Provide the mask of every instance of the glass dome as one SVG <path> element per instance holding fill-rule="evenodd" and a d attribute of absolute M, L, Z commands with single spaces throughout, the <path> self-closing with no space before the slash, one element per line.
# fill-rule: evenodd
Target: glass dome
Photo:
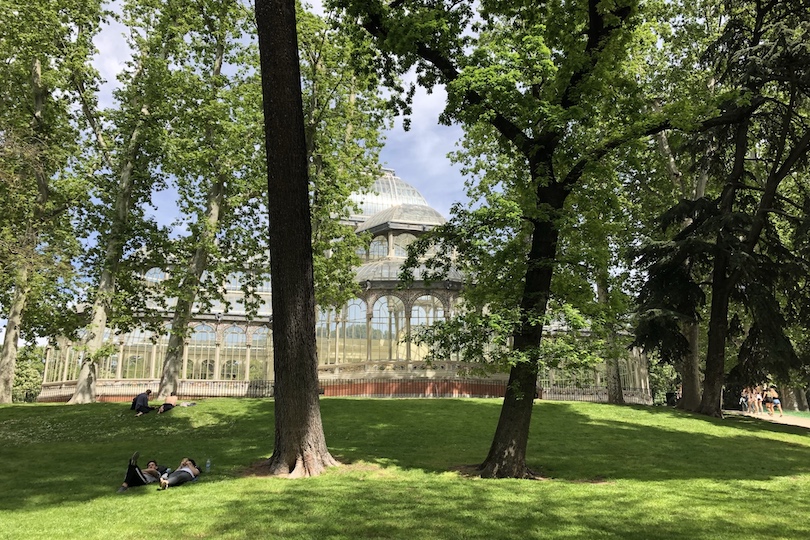
<path fill-rule="evenodd" d="M 351 199 L 359 206 L 359 213 L 351 217 L 352 221 L 362 221 L 371 216 L 389 208 L 404 204 L 428 206 L 427 201 L 418 190 L 395 175 L 393 169 L 383 169 L 383 173 L 373 184 L 370 192 L 352 194 Z"/>

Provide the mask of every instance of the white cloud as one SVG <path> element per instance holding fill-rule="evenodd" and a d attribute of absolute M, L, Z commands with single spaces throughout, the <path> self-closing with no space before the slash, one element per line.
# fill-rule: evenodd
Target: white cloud
<path fill-rule="evenodd" d="M 447 216 L 451 205 L 455 202 L 465 199 L 463 188 L 463 179 L 457 166 L 450 163 L 447 154 L 454 149 L 462 134 L 461 128 L 457 126 L 446 126 L 438 124 L 438 117 L 444 108 L 446 96 L 442 87 L 429 94 L 422 88 L 418 88 L 414 97 L 413 113 L 409 132 L 403 129 L 401 118 L 397 119 L 396 125 L 386 134 L 387 138 L 386 146 L 382 153 L 382 158 L 386 166 L 395 169 L 398 176 L 418 189 L 435 209 Z"/>
<path fill-rule="evenodd" d="M 127 28 L 121 23 L 114 21 L 110 21 L 101 28 L 94 41 L 97 51 L 93 64 L 99 72 L 105 82 L 100 89 L 99 98 L 101 107 L 113 107 L 112 92 L 118 85 L 117 75 L 124 70 L 126 62 L 132 57 L 132 51 L 124 37 Z M 111 2 L 109 8 L 120 13 L 120 2 Z"/>
<path fill-rule="evenodd" d="M 438 118 L 444 107 L 446 96 L 443 88 L 439 87 L 430 95 L 419 86 L 414 97 L 410 131 L 406 132 L 402 126 L 402 118 L 397 119 L 394 127 L 386 133 L 386 146 L 381 154 L 384 165 L 395 170 L 398 176 L 418 189 L 433 207 L 447 217 L 452 204 L 465 198 L 463 190 L 463 179 L 458 169 L 450 163 L 447 154 L 453 150 L 462 133 L 460 127 L 438 125 Z M 127 29 L 124 25 L 114 21 L 106 25 L 94 41 L 98 50 L 94 64 L 106 82 L 102 88 L 99 96 L 101 107 L 113 106 L 112 92 L 118 84 L 117 76 L 124 68 L 132 53 L 123 35 Z M 152 199 L 156 210 L 152 214 L 162 223 L 169 223 L 177 216 L 173 206 L 164 204 L 172 194 L 164 191 Z M 314 13 L 324 13 L 321 0 L 310 0 Z M 111 9 L 120 13 L 120 1 L 112 2 Z"/>
<path fill-rule="evenodd" d="M 461 127 L 439 125 L 438 118 L 446 104 L 446 93 L 442 87 L 434 89 L 433 93 L 429 94 L 419 86 L 414 96 L 410 130 L 406 132 L 402 126 L 402 119 L 398 118 L 394 127 L 386 133 L 386 144 L 381 156 L 384 166 L 394 169 L 399 177 L 419 190 L 431 206 L 447 217 L 452 204 L 466 199 L 464 191 L 464 181 L 457 166 L 450 163 L 447 154 L 455 149 L 455 145 L 462 135 Z M 308 0 L 313 12 L 320 14 L 324 13 L 322 0 Z"/>

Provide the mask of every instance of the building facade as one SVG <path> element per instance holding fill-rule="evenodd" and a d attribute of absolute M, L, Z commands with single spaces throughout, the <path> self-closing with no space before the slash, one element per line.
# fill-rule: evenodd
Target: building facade
<path fill-rule="evenodd" d="M 501 395 L 506 373 L 487 378 L 493 385 L 481 387 L 482 380 L 464 377 L 467 366 L 454 357 L 426 363 L 427 349 L 406 339 L 418 328 L 454 314 L 464 280 L 460 272 L 451 273 L 443 282 L 424 283 L 417 268 L 411 285 L 402 288 L 399 275 L 407 254 L 407 246 L 423 233 L 446 221 L 415 188 L 397 177 L 392 170 L 385 170 L 370 193 L 353 195 L 360 211 L 349 219 L 358 233 L 368 233 L 372 239 L 354 276 L 360 287 L 360 294 L 339 310 L 318 310 L 316 332 L 320 379 L 326 395 L 436 395 L 428 381 L 452 381 L 440 395 Z M 226 303 L 216 303 L 206 313 L 196 309 L 184 350 L 179 393 L 187 397 L 224 396 L 272 396 L 273 364 L 271 289 L 267 282 L 257 288 L 260 303 L 257 316 L 249 319 L 242 301 L 242 275 L 233 274 L 224 283 Z M 100 362 L 96 387 L 99 400 L 124 400 L 148 387 L 157 388 L 168 343 L 168 326 L 172 313 L 167 310 L 165 332 L 157 333 L 142 329 L 119 335 L 108 331 L 107 340 L 115 345 L 115 352 Z M 48 349 L 41 401 L 65 401 L 72 395 L 81 362 L 81 349 L 64 339 Z M 559 370 L 542 374 L 539 383 L 548 398 L 562 392 L 563 399 L 573 392 L 602 400 L 602 367 L 585 373 L 569 373 Z M 623 385 L 632 402 L 650 402 L 646 362 L 642 355 L 632 354 L 622 362 Z M 167 278 L 166 269 L 153 268 L 144 275 L 146 283 L 157 283 Z M 358 385 L 357 381 L 374 381 L 373 385 Z M 420 387 L 414 381 L 426 382 Z"/>

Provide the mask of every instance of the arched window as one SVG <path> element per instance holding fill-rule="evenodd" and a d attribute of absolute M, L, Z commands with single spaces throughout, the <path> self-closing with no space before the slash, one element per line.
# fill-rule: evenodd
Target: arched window
<path fill-rule="evenodd" d="M 319 309 L 317 314 L 316 327 L 316 338 L 318 361 L 319 364 L 331 364 L 336 363 L 336 359 L 335 355 L 337 342 L 336 311 L 331 309 L 327 310 Z"/>
<path fill-rule="evenodd" d="M 374 260 L 384 258 L 388 256 L 388 242 L 386 237 L 379 236 L 374 238 L 370 245 L 369 250 L 369 260 Z"/>
<path fill-rule="evenodd" d="M 367 310 L 365 302 L 355 298 L 344 307 L 342 319 L 340 327 L 341 335 L 341 349 L 339 356 L 342 362 L 351 362 L 355 363 L 364 362 L 368 360 L 367 339 L 368 332 L 367 325 Z"/>
<path fill-rule="evenodd" d="M 188 379 L 209 379 L 213 378 L 214 372 L 214 365 L 216 342 L 216 334 L 214 328 L 206 324 L 199 324 L 194 329 L 190 337 L 188 347 L 188 360 L 189 364 Z"/>
<path fill-rule="evenodd" d="M 244 329 L 236 326 L 231 326 L 224 332 L 222 349 L 220 355 L 220 380 L 245 380 L 244 366 L 244 362 L 246 354 L 247 337 Z"/>
<path fill-rule="evenodd" d="M 144 275 L 144 280 L 148 283 L 153 284 L 157 284 L 167 279 L 168 275 L 163 269 L 155 267 L 147 271 Z"/>
<path fill-rule="evenodd" d="M 269 380 L 274 378 L 272 361 L 273 355 L 272 334 L 269 328 L 265 327 L 259 327 L 253 333 L 251 337 L 251 349 L 250 380 Z"/>
<path fill-rule="evenodd" d="M 371 324 L 371 346 L 370 357 L 371 361 L 390 360 L 405 360 L 405 345 L 402 341 L 406 326 L 404 303 L 398 298 L 394 296 L 387 296 L 379 299 L 374 306 Z"/>
<path fill-rule="evenodd" d="M 409 233 L 404 233 L 396 236 L 394 240 L 394 252 L 395 256 L 400 257 L 407 257 L 407 246 L 414 242 L 417 238 L 415 236 Z"/>
<path fill-rule="evenodd" d="M 123 348 L 122 360 L 122 369 L 121 374 L 123 379 L 141 379 L 150 377 L 150 366 L 152 350 L 152 339 L 153 333 L 142 329 L 135 329 L 126 336 Z"/>
<path fill-rule="evenodd" d="M 244 279 L 243 273 L 239 272 L 229 273 L 225 281 L 225 291 L 240 291 L 242 283 Z"/>
<path fill-rule="evenodd" d="M 444 309 L 443 305 L 439 299 L 430 295 L 425 295 L 417 299 L 412 306 L 410 325 L 411 333 L 416 333 L 419 327 L 429 326 L 433 324 L 438 320 L 444 319 Z M 428 355 L 428 346 L 411 343 L 411 360 L 422 360 Z"/>

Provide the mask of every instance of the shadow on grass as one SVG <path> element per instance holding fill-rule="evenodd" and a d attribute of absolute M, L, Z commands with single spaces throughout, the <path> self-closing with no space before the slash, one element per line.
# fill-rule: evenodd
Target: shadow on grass
<path fill-rule="evenodd" d="M 128 461 L 134 450 L 142 453 L 138 463 L 144 467 L 150 458 L 175 469 L 182 457 L 192 457 L 202 467 L 209 457 L 214 465 L 211 477 L 218 478 L 228 475 L 230 470 L 251 461 L 263 445 L 272 450 L 273 432 L 272 402 L 265 400 L 209 400 L 192 407 L 179 407 L 164 415 L 148 414 L 137 418 L 127 404 L 105 403 L 72 406 L 62 405 L 44 405 L 0 408 L 0 446 L 7 474 L 0 475 L 0 511 L 80 502 L 115 493 L 124 478 Z M 122 497 L 139 497 L 152 490 L 151 485 L 129 489 Z"/>
<path fill-rule="evenodd" d="M 435 482 L 427 478 L 420 482 L 383 478 L 341 478 L 339 489 L 324 479 L 317 482 L 251 482 L 243 487 L 239 500 L 227 500 L 217 512 L 217 522 L 206 526 L 205 535 L 210 537 L 271 538 L 375 538 L 429 539 L 440 538 L 490 539 L 495 538 L 619 538 L 626 540 L 670 539 L 775 537 L 784 538 L 806 537 L 807 527 L 803 522 L 785 523 L 775 530 L 772 523 L 755 523 L 740 531 L 736 515 L 712 516 L 710 532 L 716 536 L 707 535 L 707 520 L 697 510 L 713 508 L 713 501 L 686 493 L 676 500 L 676 508 L 657 509 L 649 494 L 641 490 L 621 490 L 609 485 L 597 486 L 590 490 L 574 489 L 572 485 L 560 482 L 499 481 Z M 751 505 L 766 504 L 770 493 L 752 498 Z M 183 536 L 184 527 L 176 523 L 170 537 Z M 720 533 L 736 530 L 741 533 L 737 536 Z"/>
<path fill-rule="evenodd" d="M 630 407 L 603 406 L 587 409 L 600 415 L 594 416 L 581 414 L 582 407 L 576 404 L 555 403 L 543 405 L 554 410 L 553 414 L 538 416 L 530 441 L 529 457 L 537 465 L 548 476 L 569 480 L 597 478 L 661 481 L 676 479 L 741 480 L 761 480 L 810 472 L 810 463 L 806 458 L 809 444 L 780 440 L 777 435 L 788 436 L 807 435 L 807 430 L 793 426 L 749 423 L 741 419 L 715 419 L 674 410 L 634 406 Z M 611 412 L 621 409 L 621 420 L 614 418 Z"/>
<path fill-rule="evenodd" d="M 116 494 L 132 451 L 140 450 L 142 465 L 151 457 L 174 468 L 182 456 L 194 457 L 201 465 L 209 457 L 215 466 L 200 482 L 231 479 L 245 467 L 272 453 L 274 427 L 272 400 L 209 400 L 189 408 L 179 408 L 166 415 L 134 418 L 126 406 L 118 404 L 0 408 L 0 443 L 9 474 L 0 476 L 0 511 L 76 503 Z M 761 480 L 810 472 L 807 445 L 776 439 L 807 432 L 791 426 L 707 419 L 668 409 L 542 402 L 535 409 L 529 444 L 529 466 L 554 479 L 566 481 L 617 480 L 663 481 L 676 479 Z M 431 474 L 479 462 L 486 455 L 500 410 L 500 400 L 373 400 L 328 398 L 321 402 L 327 442 L 334 456 L 345 462 L 362 462 L 422 471 Z M 363 491 L 363 481 L 352 477 L 342 479 L 364 504 L 384 506 L 398 499 L 403 506 L 416 505 L 429 516 L 434 497 L 440 499 L 442 488 L 420 483 L 418 491 L 407 482 L 393 482 L 386 489 L 402 491 L 402 497 L 387 494 L 382 501 Z M 270 516 L 275 511 L 307 513 L 286 506 L 307 504 L 305 500 L 285 497 L 258 512 Z M 471 482 L 460 490 L 473 500 L 501 483 Z M 310 484 L 289 482 L 283 492 L 303 490 L 305 497 L 321 497 Z M 151 493 L 153 487 L 134 488 L 119 497 L 141 497 Z M 379 512 L 392 511 L 391 526 L 396 527 L 396 509 L 377 508 Z M 362 531 L 371 538 L 375 531 Z"/>

